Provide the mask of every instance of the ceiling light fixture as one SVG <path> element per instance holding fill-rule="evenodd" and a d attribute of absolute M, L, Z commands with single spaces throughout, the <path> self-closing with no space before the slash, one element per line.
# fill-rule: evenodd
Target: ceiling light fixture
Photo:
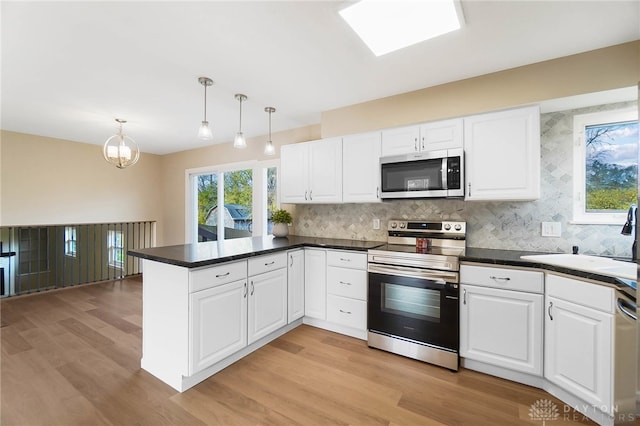
<path fill-rule="evenodd" d="M 265 112 L 268 112 L 269 116 L 269 138 L 267 142 L 264 150 L 264 154 L 269 156 L 275 154 L 275 149 L 272 142 L 271 131 L 271 114 L 275 112 L 277 110 L 273 107 L 265 107 Z"/>
<path fill-rule="evenodd" d="M 118 133 L 110 137 L 105 143 L 103 149 L 103 155 L 106 161 L 121 169 L 123 169 L 134 164 L 138 161 L 140 152 L 138 146 L 134 140 L 123 133 L 123 125 L 127 120 L 116 118 L 115 121 L 119 123 L 119 128 Z"/>
<path fill-rule="evenodd" d="M 209 124 L 207 120 L 206 113 L 206 99 L 207 87 L 212 86 L 214 82 L 210 78 L 206 77 L 199 77 L 198 80 L 200 84 L 204 86 L 204 118 L 201 124 L 198 134 L 198 138 L 205 140 L 212 140 L 212 133 L 209 127 Z"/>
<path fill-rule="evenodd" d="M 384 1 L 376 0 L 363 0 L 340 11 L 341 16 L 373 52 L 377 57 L 461 28 L 463 16 L 459 0 L 431 0 L 427 1 L 405 0 Z"/>
<path fill-rule="evenodd" d="M 242 94 L 235 94 L 235 98 L 239 101 L 240 106 L 239 107 L 239 130 L 236 134 L 234 140 L 234 145 L 233 143 L 234 148 L 246 148 L 247 144 L 244 136 L 242 130 L 242 102 L 247 100 L 247 96 Z"/>

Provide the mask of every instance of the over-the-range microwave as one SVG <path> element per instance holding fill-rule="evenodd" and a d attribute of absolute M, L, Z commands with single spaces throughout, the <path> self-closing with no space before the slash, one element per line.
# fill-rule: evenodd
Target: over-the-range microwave
<path fill-rule="evenodd" d="M 464 153 L 462 148 L 444 150 L 428 151 L 405 155 L 384 157 L 380 158 L 381 176 L 381 199 L 387 199 L 464 197 Z"/>

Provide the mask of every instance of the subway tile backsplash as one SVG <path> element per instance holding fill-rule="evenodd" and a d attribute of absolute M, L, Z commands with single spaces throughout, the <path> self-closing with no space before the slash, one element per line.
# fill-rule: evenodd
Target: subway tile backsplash
<path fill-rule="evenodd" d="M 395 218 L 433 220 L 459 220 L 467 222 L 467 247 L 475 247 L 552 252 L 570 252 L 573 245 L 580 246 L 580 253 L 626 257 L 631 257 L 632 236 L 620 235 L 622 225 L 580 225 L 570 223 L 572 217 L 573 115 L 620 108 L 634 104 L 630 102 L 541 114 L 541 198 L 535 201 L 521 202 L 467 202 L 460 200 L 403 200 L 366 204 L 299 205 L 290 207 L 294 215 L 293 233 L 306 236 L 385 241 L 387 221 Z M 541 222 L 561 222 L 562 237 L 541 237 Z M 381 230 L 373 230 L 373 218 L 380 218 Z"/>

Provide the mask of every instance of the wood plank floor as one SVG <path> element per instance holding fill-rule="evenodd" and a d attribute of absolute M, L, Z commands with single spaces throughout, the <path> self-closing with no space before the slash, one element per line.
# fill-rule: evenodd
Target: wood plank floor
<path fill-rule="evenodd" d="M 549 400 L 556 404 L 560 414 L 558 421 L 546 424 L 593 424 L 578 413 L 569 413 L 565 420 L 564 404 L 543 391 L 467 370 L 457 373 L 367 347 L 366 342 L 307 326 L 301 326 L 184 393 L 178 393 L 140 368 L 141 346 L 141 279 L 135 278 L 1 300 L 0 424 L 4 426 L 21 425 L 289 425 L 494 425 L 543 424 L 529 417 L 531 405 L 540 400 Z"/>

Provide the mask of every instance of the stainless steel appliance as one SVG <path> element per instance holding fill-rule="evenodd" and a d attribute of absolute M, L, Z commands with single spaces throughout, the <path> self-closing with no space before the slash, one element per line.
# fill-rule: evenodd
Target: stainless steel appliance
<path fill-rule="evenodd" d="M 368 251 L 368 342 L 369 346 L 438 365 L 457 371 L 459 364 L 459 258 L 465 251 L 466 223 L 449 221 L 441 222 L 406 220 L 390 220 L 388 224 L 388 238 L 387 245 Z"/>
<path fill-rule="evenodd" d="M 381 175 L 381 199 L 448 197 L 464 197 L 464 154 L 462 148 L 454 149 L 422 152 L 407 155 L 383 157 L 380 159 Z"/>

